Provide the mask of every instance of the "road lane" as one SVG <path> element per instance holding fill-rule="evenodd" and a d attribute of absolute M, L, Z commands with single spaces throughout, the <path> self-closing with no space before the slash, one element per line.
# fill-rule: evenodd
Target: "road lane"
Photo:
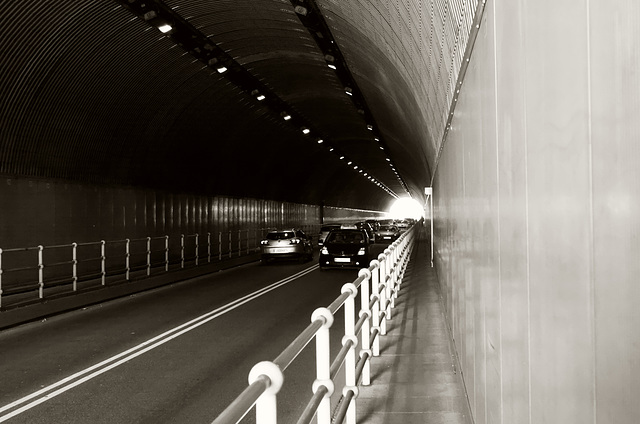
<path fill-rule="evenodd" d="M 339 295 L 341 285 L 356 278 L 355 270 L 337 270 L 327 273 L 313 271 L 238 307 L 59 395 L 11 418 L 6 422 L 65 422 L 69 423 L 100 422 L 210 422 L 246 385 L 247 374 L 253 365 L 262 360 L 271 360 L 286 347 L 309 322 L 311 313 L 315 308 L 326 305 Z M 312 262 L 305 264 L 277 264 L 266 266 L 249 265 L 108 303 L 0 333 L 0 370 L 3 382 L 0 388 L 0 405 L 5 405 L 118 354 L 176 327 L 316 264 Z M 284 415 L 299 413 L 311 392 L 312 375 L 306 375 L 315 362 L 312 343 L 285 373 L 286 384 L 279 398 L 279 408 Z M 333 351 L 339 349 L 339 336 L 335 333 Z M 340 318 L 334 325 L 342 326 Z"/>

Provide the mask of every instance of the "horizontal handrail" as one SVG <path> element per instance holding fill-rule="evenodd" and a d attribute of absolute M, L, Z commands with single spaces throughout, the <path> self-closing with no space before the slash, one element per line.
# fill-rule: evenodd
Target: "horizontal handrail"
<path fill-rule="evenodd" d="M 395 298 L 399 290 L 413 245 L 413 228 L 406 232 L 366 268 L 360 270 L 358 276 L 353 282 L 345 284 L 340 295 L 325 308 L 317 308 L 311 316 L 311 322 L 283 351 L 273 362 L 255 364 L 250 373 L 250 382 L 260 375 L 270 381 L 277 380 L 273 387 L 264 390 L 258 399 L 254 400 L 255 393 L 246 389 L 214 420 L 212 424 L 227 424 L 236 423 L 256 405 L 256 424 L 273 424 L 277 422 L 276 396 L 284 380 L 283 372 L 312 339 L 316 338 L 316 379 L 312 387 L 313 393 L 298 420 L 298 424 L 309 424 L 315 416 L 318 424 L 341 423 L 345 418 L 348 424 L 355 424 L 355 400 L 358 395 L 357 383 L 370 385 L 370 358 L 379 355 L 379 336 L 386 334 L 386 321 L 390 319 Z M 345 327 L 342 347 L 332 362 L 329 357 L 329 334 L 335 315 L 340 309 L 344 309 Z M 345 384 L 341 393 L 342 397 L 335 417 L 331 417 L 331 397 L 335 390 L 336 378 L 343 367 L 345 371 Z M 355 319 L 355 300 L 360 289 L 361 300 L 357 323 Z M 358 362 L 355 350 L 357 346 L 361 347 Z"/>
<path fill-rule="evenodd" d="M 322 319 L 317 319 L 307 326 L 283 352 L 275 358 L 273 362 L 280 367 L 284 372 L 288 367 L 299 354 L 313 339 L 318 330 L 321 328 L 324 323 Z"/>
<path fill-rule="evenodd" d="M 231 407 L 221 414 L 212 424 L 231 422 L 237 422 L 241 420 L 253 406 L 260 396 L 266 391 L 270 383 L 269 377 L 262 375 L 251 384 L 232 402 Z"/>

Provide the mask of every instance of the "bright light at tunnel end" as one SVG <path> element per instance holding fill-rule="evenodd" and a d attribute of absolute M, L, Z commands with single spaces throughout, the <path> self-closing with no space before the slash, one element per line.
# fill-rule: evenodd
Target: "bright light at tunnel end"
<path fill-rule="evenodd" d="M 394 219 L 409 218 L 419 219 L 424 216 L 424 212 L 423 205 L 419 202 L 409 197 L 403 197 L 396 200 L 390 208 L 388 213 L 390 218 Z"/>

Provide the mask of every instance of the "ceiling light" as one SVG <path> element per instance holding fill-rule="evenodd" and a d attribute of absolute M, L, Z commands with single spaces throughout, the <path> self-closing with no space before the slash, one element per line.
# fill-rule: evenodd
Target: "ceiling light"
<path fill-rule="evenodd" d="M 305 135 L 310 133 L 310 130 L 307 128 L 303 128 L 302 131 Z"/>
<path fill-rule="evenodd" d="M 373 130 L 373 126 L 371 125 L 367 125 L 367 129 L 371 131 Z"/>
<path fill-rule="evenodd" d="M 157 17 L 157 12 L 154 11 L 154 9 L 143 14 L 143 19 L 146 21 L 148 21 Z"/>
<path fill-rule="evenodd" d="M 317 142 L 318 144 L 322 144 L 323 143 L 323 139 L 318 139 Z"/>
<path fill-rule="evenodd" d="M 265 96 L 261 94 L 262 95 L 257 96 L 257 100 L 260 101 L 261 101 L 265 99 Z"/>
<path fill-rule="evenodd" d="M 349 87 L 345 87 L 345 93 L 348 95 L 352 96 L 353 94 L 352 89 Z"/>
<path fill-rule="evenodd" d="M 227 71 L 228 69 L 224 66 L 222 66 L 217 68 L 217 72 L 221 74 Z"/>
<path fill-rule="evenodd" d="M 168 24 L 164 24 L 157 28 L 163 33 L 166 33 L 172 30 L 172 26 Z"/>
<path fill-rule="evenodd" d="M 282 112 L 281 115 L 285 121 L 287 121 L 291 119 L 291 115 L 290 115 L 286 112 Z"/>
<path fill-rule="evenodd" d="M 328 67 L 334 70 L 338 69 L 337 68 L 336 66 L 332 64 L 328 64 Z"/>

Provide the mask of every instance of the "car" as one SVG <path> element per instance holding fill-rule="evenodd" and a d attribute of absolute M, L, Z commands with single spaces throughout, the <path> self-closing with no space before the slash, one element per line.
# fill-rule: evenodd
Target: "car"
<path fill-rule="evenodd" d="M 361 229 L 354 225 L 348 226 L 343 225 L 339 229 L 335 229 L 330 232 L 324 242 L 323 246 L 320 251 L 319 262 L 319 266 L 321 270 L 334 267 L 345 268 L 364 268 L 368 267 L 371 259 L 371 242 L 365 230 Z"/>
<path fill-rule="evenodd" d="M 396 225 L 392 224 L 381 224 L 376 234 L 376 240 L 380 242 L 392 242 L 396 240 L 400 235 L 400 231 Z"/>
<path fill-rule="evenodd" d="M 313 256 L 313 245 L 311 240 L 302 230 L 293 228 L 280 230 L 270 231 L 260 243 L 261 253 L 261 259 L 263 263 L 267 263 L 271 260 L 276 259 L 297 259 L 301 261 L 307 260 L 311 260 Z"/>
<path fill-rule="evenodd" d="M 379 221 L 375 219 L 368 219 L 364 222 L 366 222 L 370 225 L 374 232 L 374 233 L 379 229 L 379 225 L 380 225 Z"/>
<path fill-rule="evenodd" d="M 405 231 L 409 228 L 410 224 L 408 220 L 406 219 L 401 219 L 396 221 L 396 225 L 401 233 Z"/>
<path fill-rule="evenodd" d="M 326 224 L 321 226 L 318 238 L 318 246 L 322 246 L 325 239 L 329 233 L 332 229 L 339 229 L 341 226 L 341 224 Z"/>
<path fill-rule="evenodd" d="M 375 233 L 371 224 L 365 221 L 360 221 L 362 222 L 356 222 L 355 224 L 358 229 L 362 229 L 366 231 L 367 235 L 368 236 L 371 243 L 375 243 Z"/>

